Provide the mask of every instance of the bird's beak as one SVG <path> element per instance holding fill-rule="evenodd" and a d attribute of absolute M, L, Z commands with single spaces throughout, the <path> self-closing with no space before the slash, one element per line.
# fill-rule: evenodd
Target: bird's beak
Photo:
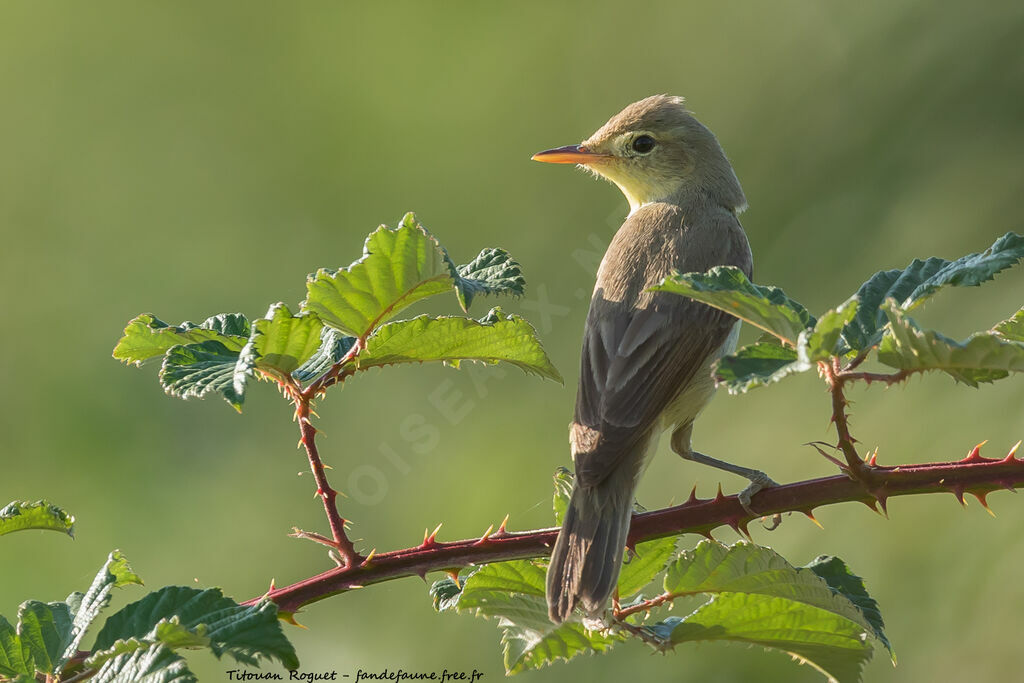
<path fill-rule="evenodd" d="M 539 152 L 533 155 L 531 159 L 536 161 L 550 163 L 577 164 L 589 164 L 609 156 L 591 151 L 580 145 L 569 145 Z"/>

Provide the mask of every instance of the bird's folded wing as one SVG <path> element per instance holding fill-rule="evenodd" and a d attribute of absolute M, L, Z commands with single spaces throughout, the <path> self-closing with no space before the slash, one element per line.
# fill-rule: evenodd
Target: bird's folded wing
<path fill-rule="evenodd" d="M 581 372 L 571 439 L 577 476 L 582 486 L 597 485 L 614 470 L 623 458 L 645 445 L 651 430 L 662 413 L 705 365 L 709 357 L 723 345 L 736 322 L 735 318 L 705 305 L 673 294 L 659 293 L 643 308 L 636 308 L 626 302 L 607 301 L 598 292 L 592 302 L 582 351 Z"/>

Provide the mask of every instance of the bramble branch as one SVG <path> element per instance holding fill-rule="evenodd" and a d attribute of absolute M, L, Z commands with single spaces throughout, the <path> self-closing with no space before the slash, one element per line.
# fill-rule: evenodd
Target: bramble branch
<path fill-rule="evenodd" d="M 295 415 L 300 428 L 300 444 L 305 448 L 315 482 L 317 486 L 316 495 L 321 498 L 332 535 L 331 539 L 316 533 L 295 529 L 292 536 L 313 541 L 327 546 L 337 553 L 330 556 L 342 567 L 352 567 L 364 559 L 354 546 L 345 531 L 346 520 L 342 518 L 337 508 L 337 491 L 330 485 L 316 445 L 316 429 L 310 420 L 312 400 L 323 395 L 327 388 L 346 379 L 353 372 L 351 362 L 366 345 L 359 339 L 345 355 L 305 389 L 289 379 L 282 383 L 282 391 L 295 405 Z"/>
<path fill-rule="evenodd" d="M 299 396 L 296 402 L 296 414 L 301 434 L 301 443 L 305 447 L 317 488 L 316 493 L 322 500 L 333 538 L 331 541 L 320 535 L 298 532 L 302 537 L 311 539 L 329 546 L 338 552 L 341 566 L 351 568 L 363 558 L 355 549 L 344 528 L 345 521 L 338 511 L 336 503 L 337 493 L 329 484 L 315 443 L 316 429 L 310 421 L 310 402 L 307 397 Z"/>
<path fill-rule="evenodd" d="M 1024 486 L 1024 460 L 1015 457 L 1019 442 L 1003 459 L 991 459 L 980 456 L 980 444 L 960 461 L 884 467 L 860 463 L 871 472 L 870 486 L 844 474 L 783 485 L 762 490 L 753 497 L 752 505 L 761 516 L 798 511 L 814 521 L 813 511 L 822 506 L 845 502 L 859 502 L 885 514 L 889 497 L 945 492 L 952 493 L 964 505 L 964 494 L 972 494 L 987 509 L 986 495 L 997 489 L 1013 490 Z M 293 614 L 304 606 L 333 595 L 372 584 L 409 576 L 424 576 L 431 571 L 453 571 L 466 566 L 509 560 L 547 556 L 559 530 L 555 528 L 509 533 L 503 523 L 496 533 L 486 532 L 479 538 L 448 542 L 436 541 L 436 534 L 428 535 L 419 546 L 377 554 L 364 558 L 354 555 L 356 561 L 282 588 L 272 588 L 266 595 L 276 603 L 282 613 Z M 746 536 L 752 516 L 743 509 L 735 496 L 723 496 L 720 490 L 713 499 L 699 499 L 694 491 L 686 502 L 681 505 L 634 515 L 627 545 L 663 537 L 691 533 L 711 537 L 713 531 L 725 525 Z"/>

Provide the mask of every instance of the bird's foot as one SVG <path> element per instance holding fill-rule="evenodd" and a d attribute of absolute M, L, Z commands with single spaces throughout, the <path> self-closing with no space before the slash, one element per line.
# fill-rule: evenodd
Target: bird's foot
<path fill-rule="evenodd" d="M 757 517 L 762 516 L 753 510 L 751 506 L 752 497 L 757 493 L 763 489 L 778 486 L 779 484 L 773 480 L 765 473 L 757 470 L 753 470 L 744 475 L 750 480 L 750 484 L 740 492 L 737 496 L 738 501 L 745 511 L 753 516 Z M 764 528 L 769 531 L 776 529 L 781 523 L 781 516 L 778 512 L 772 515 L 770 522 L 764 524 Z"/>
<path fill-rule="evenodd" d="M 750 484 L 738 494 L 738 501 L 745 511 L 754 517 L 762 516 L 751 508 L 751 498 L 762 489 L 778 486 L 778 484 L 762 471 L 740 466 L 717 459 L 691 449 L 686 450 L 673 444 L 673 447 L 679 455 L 685 459 L 711 466 L 743 477 L 749 480 Z M 781 517 L 778 513 L 772 516 L 771 526 L 765 525 L 765 529 L 772 530 L 778 527 L 781 522 Z"/>

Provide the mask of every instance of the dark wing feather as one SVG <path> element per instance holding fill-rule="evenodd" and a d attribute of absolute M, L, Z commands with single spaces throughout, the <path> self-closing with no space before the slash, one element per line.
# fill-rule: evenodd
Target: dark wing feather
<path fill-rule="evenodd" d="M 623 225 L 609 249 L 590 308 L 584 339 L 572 441 L 577 475 L 582 486 L 593 486 L 604 480 L 628 454 L 645 445 L 659 416 L 726 340 L 736 321 L 734 317 L 689 299 L 669 293 L 644 293 L 673 270 L 702 271 L 716 264 L 735 264 L 750 270 L 749 246 L 734 216 L 701 221 L 707 225 L 690 227 L 676 211 L 663 211 L 659 214 L 642 216 L 640 225 L 632 224 L 638 212 Z M 614 289 L 624 278 L 635 283 L 634 287 Z M 709 239 L 718 240 L 709 246 L 700 241 Z"/>

